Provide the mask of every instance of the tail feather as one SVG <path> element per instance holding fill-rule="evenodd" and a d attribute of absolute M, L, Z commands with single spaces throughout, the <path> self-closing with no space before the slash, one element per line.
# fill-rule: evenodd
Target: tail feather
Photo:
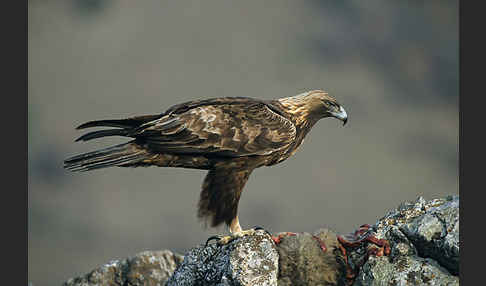
<path fill-rule="evenodd" d="M 141 162 L 147 158 L 147 151 L 136 147 L 136 144 L 132 141 L 96 151 L 74 156 L 69 158 L 64 161 L 64 168 L 73 171 L 88 171 L 96 169 L 115 166 L 134 165 Z"/>
<path fill-rule="evenodd" d="M 141 148 L 135 140 L 129 142 L 99 150 L 71 157 L 64 161 L 64 168 L 73 171 L 85 171 L 114 166 L 139 166 L 150 155 L 148 151 Z M 162 115 L 144 115 L 125 119 L 105 120 L 99 120 L 87 122 L 77 127 L 77 129 L 82 129 L 92 127 L 117 127 L 117 129 L 108 129 L 95 131 L 87 133 L 76 139 L 76 141 L 86 141 L 97 138 L 108 136 L 122 136 L 133 137 L 131 134 L 142 124 L 155 120 Z"/>
<path fill-rule="evenodd" d="M 103 126 L 107 127 L 130 128 L 138 127 L 140 125 L 147 122 L 160 118 L 161 115 L 142 115 L 144 116 L 139 116 L 126 119 L 103 120 L 90 121 L 80 125 L 75 129 L 82 129 L 92 127 L 96 127 Z"/>
<path fill-rule="evenodd" d="M 108 136 L 116 136 L 116 135 L 120 136 L 124 136 L 128 135 L 128 131 L 124 129 L 110 129 L 106 130 L 102 130 L 90 132 L 81 136 L 74 141 L 86 141 L 97 138 Z"/>
<path fill-rule="evenodd" d="M 139 116 L 126 119 L 102 120 L 90 121 L 80 125 L 75 129 L 83 129 L 93 127 L 116 127 L 121 129 L 109 129 L 90 132 L 79 137 L 74 141 L 86 141 L 97 138 L 108 136 L 126 136 L 130 137 L 130 133 L 131 133 L 135 130 L 141 125 L 156 119 L 160 117 L 160 115 L 146 115 L 142 116 Z"/>

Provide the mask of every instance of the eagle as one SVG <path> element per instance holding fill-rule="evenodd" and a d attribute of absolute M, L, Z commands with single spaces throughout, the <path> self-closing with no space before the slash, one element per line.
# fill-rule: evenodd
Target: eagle
<path fill-rule="evenodd" d="M 90 121 L 80 125 L 77 129 L 96 127 L 112 127 L 108 129 L 89 132 L 76 139 L 76 141 L 85 141 L 108 136 L 122 136 L 132 138 L 131 141 L 99 150 L 71 157 L 64 161 L 64 168 L 73 171 L 89 171 L 113 166 L 122 167 L 132 167 L 151 166 L 188 168 L 208 171 L 203 183 L 198 204 L 198 217 L 215 227 L 225 223 L 229 230 L 230 236 L 221 237 L 221 243 L 225 243 L 237 237 L 254 234 L 255 229 L 242 230 L 238 216 L 238 205 L 242 191 L 251 173 L 257 168 L 264 166 L 271 166 L 282 162 L 294 154 L 316 122 L 323 118 L 332 117 L 341 120 L 344 126 L 349 118 L 345 110 L 330 94 L 320 90 L 312 90 L 298 95 L 271 100 L 267 100 L 245 97 L 224 97 L 190 101 L 175 105 L 160 114 L 135 116 L 124 119 L 102 120 Z"/>

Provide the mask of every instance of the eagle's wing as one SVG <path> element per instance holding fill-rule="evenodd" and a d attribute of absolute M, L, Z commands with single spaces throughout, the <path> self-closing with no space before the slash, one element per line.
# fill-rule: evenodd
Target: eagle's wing
<path fill-rule="evenodd" d="M 161 152 L 199 154 L 234 157 L 256 155 L 267 155 L 286 147 L 294 141 L 296 134 L 296 128 L 291 121 L 274 111 L 262 102 L 246 101 L 242 100 L 237 102 L 213 104 L 204 104 L 193 106 L 168 113 L 160 118 L 146 123 L 138 127 L 131 136 L 142 139 L 150 150 Z"/>

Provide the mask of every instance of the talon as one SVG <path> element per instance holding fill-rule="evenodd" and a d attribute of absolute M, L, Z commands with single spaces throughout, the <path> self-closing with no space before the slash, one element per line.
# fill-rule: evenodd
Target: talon
<path fill-rule="evenodd" d="M 205 247 L 207 247 L 210 241 L 213 240 L 221 240 L 223 237 L 220 235 L 212 235 L 214 236 L 209 237 L 206 242 L 205 245 Z"/>
<path fill-rule="evenodd" d="M 229 235 L 231 236 L 227 236 L 221 237 L 221 238 L 218 242 L 217 241 L 218 245 L 223 245 L 227 244 L 232 241 L 241 236 L 237 236 Z"/>
<path fill-rule="evenodd" d="M 249 235 L 254 235 L 256 231 L 255 229 L 251 229 L 243 231 L 239 231 L 227 236 L 217 235 L 212 236 L 207 239 L 205 247 L 212 240 L 218 240 L 217 243 L 219 245 L 224 245 L 238 238 Z"/>
<path fill-rule="evenodd" d="M 210 241 L 213 240 L 217 240 L 217 242 L 215 242 L 219 245 L 223 245 L 226 244 L 235 239 L 239 237 L 237 236 L 232 236 L 234 235 L 226 236 L 219 235 L 216 235 L 209 237 L 206 242 L 205 247 L 207 247 Z"/>

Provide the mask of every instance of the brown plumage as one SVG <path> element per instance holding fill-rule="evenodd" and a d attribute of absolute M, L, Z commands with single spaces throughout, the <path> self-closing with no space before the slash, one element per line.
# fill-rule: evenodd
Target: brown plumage
<path fill-rule="evenodd" d="M 77 129 L 102 126 L 115 128 L 91 132 L 80 137 L 76 141 L 84 141 L 107 136 L 119 136 L 132 137 L 132 141 L 104 149 L 72 157 L 64 161 L 66 168 L 73 171 L 86 171 L 113 166 L 124 167 L 150 166 L 191 168 L 209 170 L 202 187 L 199 204 L 198 216 L 203 219 L 207 219 L 213 227 L 226 223 L 232 233 L 242 232 L 237 215 L 238 204 L 242 190 L 254 168 L 273 165 L 283 161 L 293 154 L 301 144 L 305 136 L 319 119 L 327 117 L 335 117 L 346 123 L 347 115 L 343 108 L 333 98 L 323 91 L 318 90 L 304 93 L 296 96 L 267 101 L 253 98 L 231 97 L 192 101 L 176 105 L 161 114 L 155 115 L 136 116 L 128 119 L 91 121 L 81 125 Z"/>

